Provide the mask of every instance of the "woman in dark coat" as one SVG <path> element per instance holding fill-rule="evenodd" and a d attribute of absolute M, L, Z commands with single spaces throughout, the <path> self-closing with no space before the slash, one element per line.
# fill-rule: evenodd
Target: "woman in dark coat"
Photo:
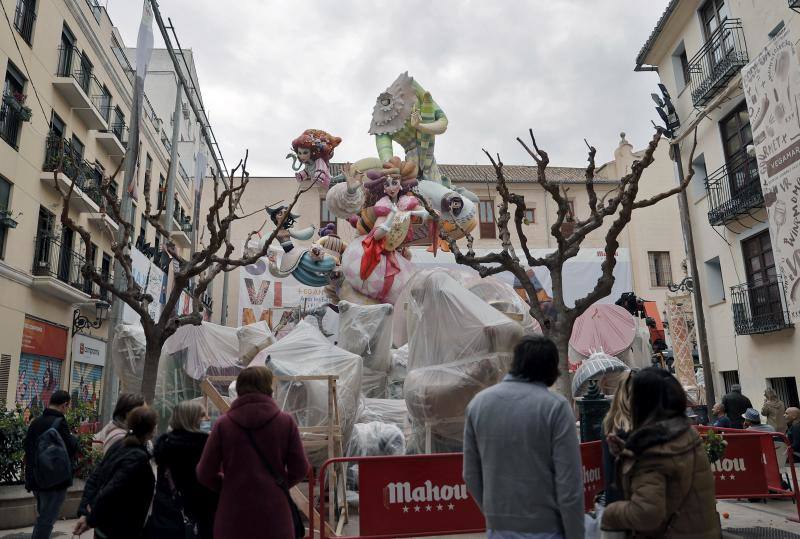
<path fill-rule="evenodd" d="M 199 403 L 188 401 L 179 403 L 174 409 L 170 422 L 171 431 L 157 438 L 154 449 L 154 458 L 158 466 L 157 487 L 151 515 L 147 525 L 145 536 L 150 539 L 171 539 L 175 537 L 185 537 L 185 526 L 196 527 L 198 538 L 211 539 L 213 535 L 213 524 L 217 501 L 216 493 L 199 484 L 197 480 L 195 469 L 208 439 L 208 434 L 200 428 L 205 411 Z"/>
<path fill-rule="evenodd" d="M 216 421 L 197 468 L 197 477 L 200 483 L 220 493 L 213 534 L 215 539 L 264 538 L 289 539 L 294 537 L 292 513 L 286 496 L 266 467 L 259 453 L 268 461 L 275 472 L 282 475 L 290 487 L 300 482 L 307 474 L 309 467 L 297 427 L 291 416 L 282 412 L 272 397 L 272 373 L 266 367 L 248 367 L 237 376 L 236 388 L 238 396 L 227 413 Z"/>
<path fill-rule="evenodd" d="M 126 418 L 127 434 L 122 441 L 111 448 L 92 477 L 92 481 L 87 483 L 81 505 L 86 516 L 80 519 L 76 525 L 73 534 L 80 535 L 90 528 L 95 528 L 95 537 L 99 539 L 131 539 L 141 537 L 154 492 L 155 478 L 150 461 L 151 456 L 147 449 L 146 444 L 153 436 L 157 422 L 157 416 L 154 410 L 148 406 L 140 406 L 131 411 Z"/>

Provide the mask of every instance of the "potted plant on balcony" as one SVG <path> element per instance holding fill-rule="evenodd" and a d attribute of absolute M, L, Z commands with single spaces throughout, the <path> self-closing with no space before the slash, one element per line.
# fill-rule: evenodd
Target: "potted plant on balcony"
<path fill-rule="evenodd" d="M 11 210 L 1 207 L 0 208 L 0 227 L 5 228 L 16 228 L 18 223 L 16 219 L 14 219 L 14 214 Z M 17 217 L 22 216 L 21 212 Z"/>
<path fill-rule="evenodd" d="M 12 93 L 5 93 L 3 96 L 3 103 L 16 113 L 22 121 L 30 121 L 32 114 L 32 110 L 24 104 L 25 103 L 27 96 L 19 92 L 14 92 Z"/>

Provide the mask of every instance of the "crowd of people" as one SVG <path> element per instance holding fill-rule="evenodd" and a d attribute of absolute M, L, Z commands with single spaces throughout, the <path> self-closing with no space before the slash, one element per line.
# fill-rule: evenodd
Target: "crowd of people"
<path fill-rule="evenodd" d="M 215 538 L 262 537 L 292 539 L 302 536 L 302 522 L 287 490 L 307 477 L 310 468 L 295 421 L 272 399 L 273 375 L 265 366 L 243 369 L 236 381 L 237 395 L 229 410 L 212 425 L 202 405 L 188 400 L 174 407 L 167 432 L 153 440 L 159 418 L 141 395 L 120 394 L 111 421 L 96 435 L 104 456 L 85 484 L 74 535 L 93 530 L 94 538 Z M 550 389 L 559 376 L 557 347 L 545 336 L 530 336 L 516 346 L 509 374 L 499 383 L 477 394 L 467 406 L 464 435 L 464 482 L 485 517 L 489 537 L 496 539 L 580 539 L 585 535 L 583 474 L 574 411 L 566 398 Z M 652 367 L 623 374 L 603 424 L 603 461 L 605 489 L 599 503 L 599 522 L 606 535 L 699 538 L 721 537 L 720 522 L 716 510 L 714 478 L 704 445 L 687 413 L 688 403 L 684 389 L 670 372 Z M 38 515 L 32 538 L 49 538 L 72 480 L 71 473 L 58 475 L 59 462 L 68 467 L 78 445 L 63 417 L 71 399 L 65 391 L 55 391 L 44 414 L 30 424 L 25 442 L 27 487 L 36 497 Z M 760 414 L 736 384 L 713 410 L 715 427 L 786 432 L 796 457 L 800 457 L 800 408 L 786 408 L 771 388 L 765 392 L 765 403 Z"/>

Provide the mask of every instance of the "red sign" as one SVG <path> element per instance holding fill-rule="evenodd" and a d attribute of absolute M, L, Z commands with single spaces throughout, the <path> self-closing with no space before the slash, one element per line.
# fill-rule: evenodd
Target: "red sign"
<path fill-rule="evenodd" d="M 585 511 L 590 511 L 594 509 L 594 499 L 597 494 L 604 489 L 604 472 L 602 462 L 602 447 L 600 441 L 595 441 L 580 444 L 584 492 Z"/>
<path fill-rule="evenodd" d="M 420 534 L 435 536 L 485 530 L 485 520 L 476 503 L 469 494 L 462 476 L 463 454 L 440 454 L 397 457 L 383 457 L 359 462 L 360 536 Z"/>
<path fill-rule="evenodd" d="M 67 333 L 66 329 L 41 321 L 25 317 L 24 324 L 21 351 L 23 353 L 33 354 L 63 360 L 66 356 Z"/>
<path fill-rule="evenodd" d="M 724 437 L 728 443 L 723 458 L 711 465 L 715 477 L 716 497 L 740 496 L 744 496 L 768 493 L 767 477 L 765 465 L 762 455 L 762 436 L 748 435 L 725 435 Z"/>

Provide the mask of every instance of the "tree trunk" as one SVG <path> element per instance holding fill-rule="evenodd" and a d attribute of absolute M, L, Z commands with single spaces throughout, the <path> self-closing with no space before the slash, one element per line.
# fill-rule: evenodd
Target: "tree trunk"
<path fill-rule="evenodd" d="M 566 328 L 562 328 L 558 327 L 555 331 L 551 333 L 551 337 L 555 343 L 559 354 L 559 367 L 560 375 L 556 383 L 556 387 L 559 393 L 563 395 L 572 405 L 573 399 L 571 389 L 571 376 L 569 373 L 568 350 L 571 331 L 566 331 Z"/>
<path fill-rule="evenodd" d="M 145 360 L 142 379 L 141 392 L 148 404 L 152 404 L 154 400 L 155 395 L 159 361 L 161 353 L 161 348 L 160 339 L 154 337 L 152 338 L 146 335 L 146 349 Z"/>

